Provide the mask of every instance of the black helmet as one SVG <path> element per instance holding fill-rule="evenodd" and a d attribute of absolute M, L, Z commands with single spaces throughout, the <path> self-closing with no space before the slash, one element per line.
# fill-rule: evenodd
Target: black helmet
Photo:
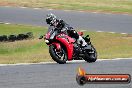
<path fill-rule="evenodd" d="M 46 23 L 50 25 L 54 25 L 54 24 L 57 20 L 55 15 L 51 13 L 49 14 L 47 14 L 46 21 Z"/>

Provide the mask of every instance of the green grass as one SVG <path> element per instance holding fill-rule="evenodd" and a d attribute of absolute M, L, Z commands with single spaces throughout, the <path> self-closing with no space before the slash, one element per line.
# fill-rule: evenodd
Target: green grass
<path fill-rule="evenodd" d="M 27 26 L 23 25 L 10 25 L 0 24 L 0 35 L 6 34 L 6 35 L 22 33 L 31 32 L 34 34 L 35 38 L 30 40 L 17 41 L 13 42 L 4 42 L 0 43 L 0 64 L 6 64 L 23 63 L 34 63 L 48 61 L 52 61 L 52 60 L 49 54 L 48 50 L 48 46 L 44 43 L 43 39 L 41 40 L 38 39 L 39 35 L 41 34 L 45 34 L 47 30 L 47 28 L 45 27 Z M 91 40 L 93 44 L 96 48 L 98 53 L 98 58 L 105 59 L 109 59 L 121 57 L 123 58 L 132 57 L 132 34 L 126 34 L 124 35 L 116 33 L 115 34 L 109 33 L 105 33 L 89 32 L 85 32 L 85 34 L 89 34 L 91 38 Z"/>
<path fill-rule="evenodd" d="M 79 10 L 93 11 L 106 12 L 124 13 L 128 13 L 132 14 L 132 0 L 0 0 L 0 5 L 4 5 L 19 6 L 34 7 L 46 8 L 61 9 Z"/>
<path fill-rule="evenodd" d="M 45 43 L 41 40 L 38 39 L 40 35 L 46 33 L 47 29 L 46 27 L 38 27 L 32 26 L 16 25 L 8 25 L 0 24 L 0 35 L 5 35 L 16 34 L 29 32 L 33 32 L 33 33 L 35 37 L 34 39 L 21 41 L 11 42 L 0 43 L 0 63 L 32 63 L 46 61 L 51 61 L 49 54 L 47 50 L 48 50 Z"/>

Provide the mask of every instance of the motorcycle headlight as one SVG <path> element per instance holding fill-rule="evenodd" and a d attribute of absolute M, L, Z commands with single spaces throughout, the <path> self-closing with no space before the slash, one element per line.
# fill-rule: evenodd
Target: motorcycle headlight
<path fill-rule="evenodd" d="M 45 43 L 49 43 L 49 40 L 45 40 Z"/>

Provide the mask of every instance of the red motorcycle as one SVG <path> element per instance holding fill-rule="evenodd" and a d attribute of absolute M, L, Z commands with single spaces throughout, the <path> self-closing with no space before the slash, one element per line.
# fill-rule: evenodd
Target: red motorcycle
<path fill-rule="evenodd" d="M 52 30 L 48 31 L 44 38 L 45 39 L 45 43 L 49 46 L 49 52 L 53 60 L 60 64 L 63 64 L 67 62 L 65 61 L 78 60 L 83 60 L 83 59 L 88 62 L 90 63 L 91 62 L 95 62 L 97 59 L 97 54 L 96 50 L 92 44 L 91 45 L 90 39 L 88 34 L 86 37 L 83 37 L 84 39 L 87 43 L 90 48 L 91 49 L 84 50 L 86 49 L 82 48 L 81 44 L 83 43 L 81 41 L 79 45 L 76 40 L 77 39 L 72 38 L 65 33 L 59 33 L 55 35 L 54 34 L 54 30 L 56 29 L 53 28 Z M 83 32 L 78 32 L 79 35 L 83 36 Z M 53 38 L 53 34 L 54 36 Z"/>

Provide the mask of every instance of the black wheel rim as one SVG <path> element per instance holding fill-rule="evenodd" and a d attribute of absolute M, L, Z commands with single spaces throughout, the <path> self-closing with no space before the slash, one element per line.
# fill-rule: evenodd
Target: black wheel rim
<path fill-rule="evenodd" d="M 65 54 L 63 49 L 59 50 L 58 51 L 55 47 L 54 50 L 54 51 L 57 57 L 61 60 L 65 61 L 66 59 L 65 58 Z"/>

